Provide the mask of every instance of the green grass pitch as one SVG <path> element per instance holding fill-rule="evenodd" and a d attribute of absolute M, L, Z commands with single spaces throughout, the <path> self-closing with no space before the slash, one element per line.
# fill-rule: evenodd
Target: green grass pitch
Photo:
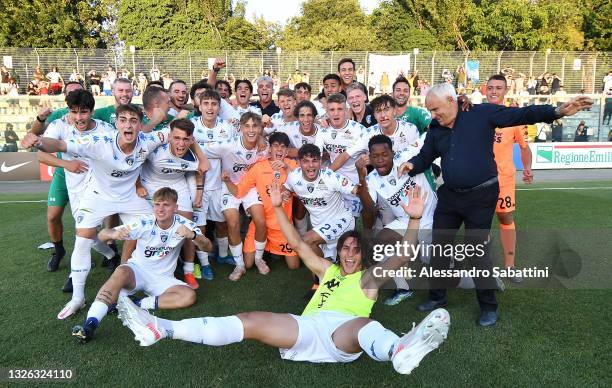
<path fill-rule="evenodd" d="M 93 342 L 81 346 L 70 335 L 71 327 L 84 319 L 86 310 L 65 321 L 56 320 L 56 315 L 69 298 L 60 291 L 66 276 L 74 236 L 72 219 L 66 211 L 64 240 L 68 253 L 57 272 L 46 273 L 46 261 L 51 251 L 39 251 L 35 247 L 48 240 L 45 223 L 45 202 L 5 203 L 44 199 L 44 194 L 0 195 L 0 235 L 2 258 L 0 289 L 0 368 L 73 369 L 74 382 L 81 386 L 295 386 L 341 386 L 345 387 L 428 386 L 611 386 L 610 357 L 612 350 L 610 335 L 612 316 L 612 291 L 608 289 L 523 290 L 513 289 L 498 294 L 500 319 L 496 327 L 484 329 L 475 325 L 478 309 L 473 291 L 459 290 L 449 292 L 449 310 L 452 322 L 448 340 L 423 360 L 410 376 L 397 375 L 390 363 L 378 363 L 364 355 L 355 363 L 321 365 L 281 361 L 277 350 L 254 342 L 245 342 L 224 347 L 209 347 L 178 341 L 163 341 L 150 348 L 140 348 L 129 330 L 114 316 L 106 316 Z M 303 296 L 311 281 L 306 269 L 288 271 L 282 262 L 273 262 L 271 274 L 264 277 L 252 270 L 236 285 L 226 279 L 232 269 L 228 266 L 215 266 L 215 280 L 199 287 L 197 304 L 185 310 L 158 312 L 161 317 L 175 319 L 203 316 L 219 316 L 254 310 L 300 313 L 306 304 Z M 612 182 L 564 183 L 531 185 L 534 190 L 517 192 L 518 210 L 515 217 L 518 228 L 575 228 L 578 235 L 593 229 L 612 231 Z M 381 302 L 388 294 L 383 293 L 371 316 L 396 333 L 409 331 L 413 321 L 419 322 L 426 314 L 415 312 L 415 307 L 426 295 L 420 290 L 416 297 L 397 306 L 386 306 Z M 107 276 L 106 270 L 98 266 L 92 270 L 87 282 L 86 297 L 90 303 Z M 586 190 L 538 190 L 550 187 L 599 187 Z M 610 280 L 612 258 L 600 258 L 603 264 Z M 607 254 L 612 246 L 608 231 Z M 520 265 L 521 249 L 519 245 L 517 255 Z M 100 263 L 100 257 L 94 253 L 94 261 Z"/>

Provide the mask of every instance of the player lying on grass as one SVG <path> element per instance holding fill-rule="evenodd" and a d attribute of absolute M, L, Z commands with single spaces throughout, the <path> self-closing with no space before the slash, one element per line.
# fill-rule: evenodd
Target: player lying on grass
<path fill-rule="evenodd" d="M 76 325 L 71 333 L 82 342 L 87 342 L 92 339 L 95 331 L 111 306 L 115 304 L 119 295 L 132 295 L 139 291 L 144 291 L 148 296 L 139 301 L 140 307 L 148 309 L 176 309 L 191 306 L 196 300 L 196 293 L 187 284 L 174 277 L 178 256 L 185 240 L 192 240 L 201 250 L 212 251 L 212 244 L 200 231 L 193 222 L 177 214 L 178 208 L 178 193 L 173 189 L 165 187 L 156 191 L 153 196 L 154 214 L 139 217 L 132 223 L 111 229 L 103 229 L 98 236 L 101 241 L 133 239 L 137 241 L 137 246 L 128 262 L 119 266 L 112 275 L 100 289 L 88 312 L 84 325 Z"/>
<path fill-rule="evenodd" d="M 240 199 L 248 194 L 252 188 L 256 189 L 264 207 L 266 231 L 266 239 L 261 242 L 255 239 L 256 232 L 254 222 L 250 223 L 244 244 L 244 259 L 246 268 L 252 267 L 254 262 L 260 274 L 268 274 L 270 270 L 263 257 L 265 251 L 278 255 L 284 256 L 288 267 L 293 270 L 299 268 L 299 259 L 280 229 L 270 198 L 270 188 L 275 179 L 282 184 L 286 181 L 288 173 L 297 167 L 297 163 L 290 159 L 286 158 L 288 149 L 290 143 L 287 134 L 280 132 L 270 134 L 269 141 L 269 158 L 258 162 L 247 171 L 238 184 L 232 183 L 229 173 L 225 172 L 222 177 L 231 194 Z M 292 215 L 292 198 L 290 197 L 282 206 L 291 221 Z"/>
<path fill-rule="evenodd" d="M 366 242 L 361 240 L 358 231 L 344 233 L 338 246 L 338 264 L 333 264 L 316 254 L 307 243 L 301 240 L 299 234 L 291 224 L 282 207 L 283 198 L 278 183 L 274 183 L 270 195 L 281 229 L 307 267 L 322 279 L 321 285 L 301 315 L 260 312 L 241 313 L 233 316 L 196 318 L 179 321 L 172 321 L 154 317 L 134 304 L 129 298 L 121 297 L 118 304 L 120 318 L 134 333 L 141 346 L 149 346 L 163 338 L 171 338 L 208 345 L 219 346 L 239 342 L 245 339 L 253 339 L 268 345 L 280 348 L 281 357 L 286 360 L 316 362 L 350 362 L 356 360 L 364 350 L 373 359 L 379 361 L 391 361 L 396 371 L 407 375 L 415 368 L 424 356 L 439 346 L 447 336 L 451 318 L 445 309 L 435 310 L 407 334 L 401 338 L 369 317 L 378 295 L 378 288 L 374 268 L 385 269 L 397 269 L 406 264 L 410 256 L 399 257 L 395 256 L 366 270 L 370 252 L 362 249 Z M 417 186 L 408 196 L 409 202 L 403 206 L 410 219 L 404 239 L 407 243 L 416 244 L 419 227 L 419 220 L 423 213 L 425 199 Z"/>

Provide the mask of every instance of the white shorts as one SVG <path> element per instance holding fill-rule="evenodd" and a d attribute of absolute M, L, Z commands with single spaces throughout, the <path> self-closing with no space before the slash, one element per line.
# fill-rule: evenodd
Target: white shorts
<path fill-rule="evenodd" d="M 343 198 L 345 205 L 347 208 L 352 213 L 353 217 L 360 217 L 363 209 L 363 207 L 360 200 L 356 195 L 350 194 L 343 194 Z"/>
<path fill-rule="evenodd" d="M 353 316 L 331 311 L 322 311 L 312 315 L 304 316 L 290 315 L 297 321 L 299 333 L 296 343 L 289 349 L 279 349 L 281 358 L 285 360 L 298 361 L 305 361 L 314 363 L 333 362 L 351 362 L 356 360 L 363 353 L 361 352 L 352 354 L 341 351 L 335 345 L 332 339 L 332 336 L 336 329 L 347 322 L 357 318 Z"/>
<path fill-rule="evenodd" d="M 247 195 L 239 199 L 234 196 L 227 190 L 226 186 L 224 186 L 222 200 L 222 211 L 230 209 L 234 209 L 238 210 L 241 204 L 246 212 L 252 206 L 258 204 L 262 204 L 257 191 L 255 187 L 251 188 Z"/>
<path fill-rule="evenodd" d="M 331 220 L 327 223 L 315 226 L 311 229 L 316 232 L 321 238 L 325 240 L 325 244 L 321 244 L 320 247 L 323 251 L 324 257 L 333 258 L 335 261 L 336 255 L 336 248 L 338 239 L 342 234 L 355 228 L 355 220 L 352 216 L 346 215 L 348 216 L 339 219 Z"/>
<path fill-rule="evenodd" d="M 68 192 L 70 206 L 72 215 L 76 222 L 77 215 L 77 211 L 79 207 L 80 202 L 83 197 L 83 190 L 78 192 L 72 192 L 69 190 L 67 190 Z"/>
<path fill-rule="evenodd" d="M 190 190 L 186 183 L 184 184 L 176 185 L 172 185 L 171 188 L 175 190 L 178 194 L 178 198 L 177 203 L 179 211 L 189 212 L 193 212 L 193 202 Z M 152 185 L 148 182 L 141 182 L 147 191 L 147 199 L 153 206 L 153 196 L 155 192 L 163 187 L 171 187 L 169 186 L 162 186 Z"/>
<path fill-rule="evenodd" d="M 119 201 L 115 199 L 107 199 L 99 194 L 88 192 L 80 201 L 75 218 L 76 228 L 94 228 L 101 224 L 105 217 L 116 214 L 120 214 L 119 215 L 123 224 L 128 224 L 134 222 L 138 216 L 151 214 L 153 210 L 149 202 L 144 199 L 139 197 L 134 193 L 132 197 L 126 201 Z"/>
<path fill-rule="evenodd" d="M 199 226 L 207 225 L 207 220 L 218 222 L 224 222 L 225 220 L 221 210 L 222 188 L 213 190 L 205 191 L 202 198 L 202 207 L 194 209 L 193 221 Z"/>
<path fill-rule="evenodd" d="M 125 264 L 120 265 L 125 266 L 129 268 L 133 271 L 135 279 L 135 287 L 131 290 L 126 290 L 126 295 L 132 295 L 139 291 L 143 291 L 150 296 L 159 296 L 165 292 L 165 291 L 174 286 L 188 286 L 187 284 L 177 279 L 173 276 L 167 275 L 160 275 L 146 269 L 132 261 L 129 261 Z"/>

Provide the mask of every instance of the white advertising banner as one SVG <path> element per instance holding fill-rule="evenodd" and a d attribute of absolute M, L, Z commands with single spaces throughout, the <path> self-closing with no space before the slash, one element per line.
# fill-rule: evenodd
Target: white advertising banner
<path fill-rule="evenodd" d="M 612 168 L 612 143 L 600 142 L 556 142 L 552 143 L 529 143 L 533 156 L 532 169 L 572 169 L 595 168 Z"/>
<path fill-rule="evenodd" d="M 385 55 L 369 54 L 368 60 L 369 62 L 369 72 L 368 77 L 369 81 L 369 85 L 375 86 L 377 92 L 390 92 L 389 89 L 397 77 L 402 73 L 405 77 L 409 77 L 410 65 L 410 55 L 397 55 L 391 56 Z M 386 87 L 387 85 L 387 90 L 382 90 Z M 384 77 L 382 75 L 386 73 Z"/>

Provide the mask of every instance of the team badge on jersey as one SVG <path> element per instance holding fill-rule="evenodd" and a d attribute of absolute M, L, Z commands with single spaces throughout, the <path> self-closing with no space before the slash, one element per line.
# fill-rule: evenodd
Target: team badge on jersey
<path fill-rule="evenodd" d="M 252 156 L 252 154 L 251 153 L 247 153 L 246 155 L 246 159 L 249 160 Z"/>
<path fill-rule="evenodd" d="M 341 184 L 343 186 L 347 186 L 349 182 L 347 178 L 343 178 Z"/>
<path fill-rule="evenodd" d="M 133 165 L 134 161 L 133 157 L 129 156 L 125 158 L 125 160 L 128 165 L 131 166 Z"/>
<path fill-rule="evenodd" d="M 162 233 L 160 236 L 161 241 L 164 243 L 168 240 L 168 234 L 166 233 Z"/>
<path fill-rule="evenodd" d="M 337 131 L 332 131 L 331 135 L 332 139 L 336 139 L 337 135 Z"/>
<path fill-rule="evenodd" d="M 394 186 L 396 185 L 396 180 L 393 178 L 389 180 L 389 183 Z"/>
<path fill-rule="evenodd" d="M 310 184 L 308 184 L 307 187 L 308 192 L 311 193 L 314 191 L 314 185 Z"/>

